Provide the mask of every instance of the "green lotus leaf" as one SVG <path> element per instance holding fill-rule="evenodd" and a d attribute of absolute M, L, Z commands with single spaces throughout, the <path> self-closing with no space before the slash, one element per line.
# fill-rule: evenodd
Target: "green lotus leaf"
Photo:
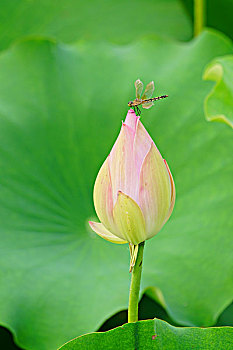
<path fill-rule="evenodd" d="M 115 350 L 119 349 L 119 343 L 122 350 L 147 350 L 145 349 L 166 350 L 195 349 L 198 350 L 228 350 L 232 349 L 233 343 L 233 327 L 197 328 L 192 327 L 188 328 L 181 328 L 172 326 L 166 322 L 158 319 L 153 320 L 149 320 L 126 324 L 123 325 L 107 332 L 99 333 L 92 333 L 81 336 L 67 343 L 60 348 L 62 350 L 77 350 L 86 349 L 90 350 L 101 349 L 108 349 Z"/>
<path fill-rule="evenodd" d="M 230 128 L 223 124 L 206 122 L 203 112 L 203 101 L 211 88 L 211 83 L 202 80 L 203 68 L 215 57 L 232 53 L 232 44 L 219 35 L 211 32 L 205 32 L 195 40 L 186 44 L 176 43 L 159 38 L 139 40 L 132 44 L 122 46 L 98 42 L 80 42 L 74 45 L 63 45 L 44 40 L 23 41 L 0 55 L 0 235 L 1 243 L 0 266 L 0 322 L 12 331 L 18 344 L 25 349 L 55 349 L 76 336 L 94 331 L 113 314 L 127 308 L 130 277 L 129 270 L 129 253 L 127 245 L 119 246 L 103 240 L 90 230 L 87 223 L 89 219 L 96 219 L 92 197 L 93 186 L 98 170 L 112 147 L 127 111 L 127 102 L 135 96 L 134 80 L 140 78 L 146 83 L 153 79 L 156 86 L 156 95 L 167 93 L 169 98 L 159 102 L 150 110 L 144 111 L 141 119 L 170 165 L 176 183 L 177 199 L 173 215 L 160 233 L 146 243 L 142 288 L 156 288 L 158 300 L 163 300 L 170 317 L 184 325 L 212 325 L 220 313 L 232 301 L 232 251 L 231 247 L 232 217 L 232 136 Z"/>
<path fill-rule="evenodd" d="M 30 36 L 48 36 L 63 42 L 68 43 L 81 39 L 95 39 L 108 40 L 119 43 L 127 43 L 141 36 L 159 34 L 181 40 L 190 40 L 192 32 L 191 20 L 187 14 L 183 6 L 179 0 L 144 0 L 143 5 L 141 0 L 103 0 L 85 1 L 69 0 L 57 2 L 53 0 L 42 0 L 38 1 L 34 0 L 1 0 L 0 25 L 0 49 L 5 49 L 13 42 L 22 38 Z"/>
<path fill-rule="evenodd" d="M 219 326 L 229 326 L 233 327 L 233 303 L 227 307 L 219 317 L 216 325 Z"/>
<path fill-rule="evenodd" d="M 205 112 L 207 120 L 212 121 L 216 121 L 223 122 L 227 124 L 233 128 L 233 55 L 228 55 L 230 56 L 221 57 L 214 60 L 206 67 L 203 78 L 206 80 L 211 80 L 216 82 L 215 86 L 205 99 Z"/>

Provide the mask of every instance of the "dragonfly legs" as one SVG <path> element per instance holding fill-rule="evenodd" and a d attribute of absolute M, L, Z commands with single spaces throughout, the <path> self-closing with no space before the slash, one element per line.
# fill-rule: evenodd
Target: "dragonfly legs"
<path fill-rule="evenodd" d="M 136 115 L 139 116 L 141 115 L 141 112 L 138 106 L 134 106 L 133 108 Z"/>

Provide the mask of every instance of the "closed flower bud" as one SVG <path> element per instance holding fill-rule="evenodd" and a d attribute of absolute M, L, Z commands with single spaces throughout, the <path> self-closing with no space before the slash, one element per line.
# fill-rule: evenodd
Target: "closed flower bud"
<path fill-rule="evenodd" d="M 152 237 L 159 232 L 170 216 L 174 207 L 175 197 L 175 188 L 173 178 L 166 162 L 161 155 L 155 144 L 140 121 L 131 108 L 127 115 L 125 121 L 122 125 L 120 133 L 109 155 L 103 164 L 97 176 L 94 187 L 94 204 L 100 223 L 93 222 L 89 222 L 92 229 L 103 238 L 114 243 L 130 243 L 132 247 Z"/>

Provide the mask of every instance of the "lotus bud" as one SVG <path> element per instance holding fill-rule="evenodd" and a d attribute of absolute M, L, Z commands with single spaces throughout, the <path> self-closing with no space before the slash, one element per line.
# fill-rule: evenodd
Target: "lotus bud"
<path fill-rule="evenodd" d="M 94 187 L 94 204 L 100 223 L 94 222 L 89 222 L 92 229 L 101 237 L 111 242 L 118 243 L 130 243 L 130 247 L 131 259 L 137 255 L 135 247 L 140 243 L 152 237 L 158 233 L 171 215 L 174 206 L 175 198 L 175 188 L 173 179 L 167 163 L 162 157 L 158 149 L 134 111 L 130 109 L 122 125 L 120 133 L 109 155 L 103 164 L 97 176 Z"/>

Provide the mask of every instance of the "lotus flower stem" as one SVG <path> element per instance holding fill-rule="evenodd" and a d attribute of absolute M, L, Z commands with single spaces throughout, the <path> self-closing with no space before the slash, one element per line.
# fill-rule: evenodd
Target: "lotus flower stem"
<path fill-rule="evenodd" d="M 195 37 L 199 35 L 202 31 L 205 24 L 205 0 L 194 0 L 194 35 Z"/>
<path fill-rule="evenodd" d="M 129 296 L 128 317 L 128 323 L 130 323 L 138 321 L 138 307 L 139 297 L 140 287 L 142 268 L 143 257 L 144 243 L 146 242 L 141 242 L 139 245 L 138 249 L 138 253 L 135 265 L 134 266 L 132 272 L 130 289 Z"/>

